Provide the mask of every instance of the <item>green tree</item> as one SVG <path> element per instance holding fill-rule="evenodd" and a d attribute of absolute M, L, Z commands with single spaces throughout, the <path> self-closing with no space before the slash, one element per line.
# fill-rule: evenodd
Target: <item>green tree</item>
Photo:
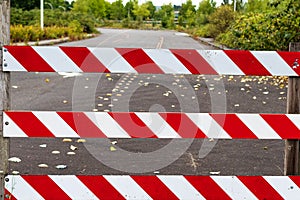
<path fill-rule="evenodd" d="M 161 7 L 156 13 L 156 17 L 154 17 L 158 20 L 161 20 L 162 26 L 162 27 L 167 28 L 173 28 L 175 24 L 174 23 L 174 8 L 170 2 L 169 4 L 161 6 Z"/>
<path fill-rule="evenodd" d="M 73 10 L 77 12 L 80 12 L 92 15 L 94 17 L 98 20 L 102 20 L 105 19 L 107 13 L 106 12 L 107 2 L 106 4 L 105 0 L 76 0 L 75 4 L 74 2 L 74 6 Z"/>
<path fill-rule="evenodd" d="M 152 1 L 147 1 L 146 4 L 148 5 L 148 9 L 150 13 L 149 17 L 151 18 L 149 19 L 153 19 L 156 11 L 156 7 L 154 6 Z"/>
<path fill-rule="evenodd" d="M 127 2 L 124 9 L 127 17 L 129 19 L 135 19 L 135 16 L 133 12 L 134 6 L 134 2 L 131 0 Z"/>
<path fill-rule="evenodd" d="M 195 26 L 196 22 L 195 15 L 196 15 L 196 11 L 195 7 L 192 3 L 192 0 L 187 0 L 186 3 L 183 3 L 179 13 L 179 19 L 178 17 L 179 25 L 184 26 Z"/>
<path fill-rule="evenodd" d="M 224 5 L 217 8 L 216 11 L 209 16 L 210 29 L 211 33 L 210 33 L 212 37 L 216 37 L 220 34 L 226 32 L 227 28 L 230 27 L 231 23 L 233 23 L 235 18 L 235 13 L 233 10 L 232 6 L 228 5 Z"/>
<path fill-rule="evenodd" d="M 19 8 L 25 10 L 30 10 L 35 8 L 39 8 L 40 6 L 40 0 L 24 0 L 26 1 L 22 0 L 11 0 L 11 7 L 14 8 Z"/>
<path fill-rule="evenodd" d="M 216 2 L 213 0 L 204 0 L 200 2 L 199 5 L 197 12 L 197 24 L 200 25 L 204 25 L 208 23 L 208 16 L 210 15 L 215 11 L 216 7 Z"/>
<path fill-rule="evenodd" d="M 266 11 L 270 9 L 269 4 L 269 0 L 248 0 L 248 1 L 245 5 L 245 11 L 246 13 L 251 12 L 261 12 Z"/>
<path fill-rule="evenodd" d="M 139 3 L 135 3 L 134 5 L 133 12 L 135 16 L 136 16 L 138 21 L 141 22 L 145 19 L 150 16 L 150 11 L 148 9 L 148 4 L 146 3 L 144 3 L 140 5 L 137 4 Z"/>
<path fill-rule="evenodd" d="M 117 0 L 111 4 L 110 10 L 109 14 L 110 12 L 110 19 L 119 20 L 123 19 L 125 14 L 124 13 L 124 8 L 122 0 Z"/>

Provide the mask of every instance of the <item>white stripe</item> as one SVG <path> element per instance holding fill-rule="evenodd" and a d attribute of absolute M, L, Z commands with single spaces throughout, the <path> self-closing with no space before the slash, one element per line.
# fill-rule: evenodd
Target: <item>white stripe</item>
<path fill-rule="evenodd" d="M 178 175 L 179 176 L 165 176 L 161 175 L 163 176 L 157 176 L 179 199 L 189 200 L 204 199 L 206 199 L 182 176 Z"/>
<path fill-rule="evenodd" d="M 44 47 L 35 46 L 31 47 L 57 72 L 83 72 L 59 47 Z"/>
<path fill-rule="evenodd" d="M 4 123 L 3 127 L 4 131 L 3 133 L 4 137 L 28 137 L 28 136 L 16 123 L 12 120 L 11 119 L 7 114 L 3 113 L 3 117 Z M 7 125 L 5 125 L 6 122 L 10 123 Z"/>
<path fill-rule="evenodd" d="M 137 200 L 148 199 L 146 200 L 152 199 L 133 179 L 129 176 L 125 175 L 123 176 L 119 175 L 115 176 L 104 175 L 103 177 L 126 199 L 139 199 Z"/>
<path fill-rule="evenodd" d="M 79 136 L 61 117 L 55 112 L 49 112 L 35 111 L 33 112 L 32 112 L 56 137 L 71 137 L 78 138 Z"/>
<path fill-rule="evenodd" d="M 86 115 L 107 137 L 116 138 L 131 138 L 125 130 L 111 117 L 108 113 L 104 112 L 95 113 L 91 112 L 87 112 Z"/>
<path fill-rule="evenodd" d="M 146 125 L 158 138 L 181 138 L 181 137 L 159 114 L 160 113 L 142 113 L 136 112 L 136 114 Z"/>
<path fill-rule="evenodd" d="M 164 73 L 170 73 L 191 74 L 191 73 L 176 57 L 172 54 L 170 50 L 164 49 L 144 49 L 145 53 L 161 68 Z"/>
<path fill-rule="evenodd" d="M 5 182 L 5 187 L 16 199 L 29 200 L 37 200 L 44 199 L 39 193 L 20 176 L 18 175 L 10 175 L 6 177 L 10 180 L 7 182 Z"/>
<path fill-rule="evenodd" d="M 295 126 L 299 129 L 300 129 L 300 115 L 298 114 L 288 114 L 286 115 L 292 122 L 292 124 L 293 122 Z"/>
<path fill-rule="evenodd" d="M 289 177 L 285 176 L 263 176 L 263 177 L 284 199 L 299 199 L 300 195 L 300 190 L 299 188 Z"/>
<path fill-rule="evenodd" d="M 215 50 L 198 50 L 198 53 L 213 67 L 218 74 L 227 75 L 245 75 L 237 65 L 223 52 L 225 51 Z"/>
<path fill-rule="evenodd" d="M 273 51 L 251 51 L 251 52 L 262 65 L 274 76 L 275 75 L 295 76 L 299 76 L 298 75 L 280 56 L 277 52 Z"/>
<path fill-rule="evenodd" d="M 186 114 L 197 126 L 208 138 L 225 139 L 229 139 L 233 138 L 212 118 L 208 113 L 186 113 Z"/>
<path fill-rule="evenodd" d="M 259 114 L 236 114 L 249 129 L 260 139 L 282 139 Z"/>
<path fill-rule="evenodd" d="M 89 199 L 99 199 L 95 194 L 80 181 L 76 176 L 72 175 L 62 175 L 64 176 L 56 175 L 49 175 L 49 176 L 65 193 L 72 199 L 84 200 Z"/>
<path fill-rule="evenodd" d="M 257 197 L 240 181 L 237 177 L 233 176 L 232 177 L 228 176 L 211 176 L 211 177 L 224 191 L 227 194 L 233 199 L 238 199 L 236 200 L 243 199 L 248 199 L 246 200 L 253 199 L 257 199 Z"/>
<path fill-rule="evenodd" d="M 8 51 L 3 53 L 3 71 L 28 71 L 11 55 Z M 4 67 L 5 62 L 7 65 L 7 67 Z"/>
<path fill-rule="evenodd" d="M 113 73 L 135 73 L 136 71 L 117 51 L 116 49 L 112 48 L 89 48 L 90 52 L 92 52 L 103 65 L 107 68 Z"/>

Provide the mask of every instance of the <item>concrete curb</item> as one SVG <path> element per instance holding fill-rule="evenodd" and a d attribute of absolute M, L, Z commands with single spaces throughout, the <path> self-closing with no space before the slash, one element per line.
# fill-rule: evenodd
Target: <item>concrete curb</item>
<path fill-rule="evenodd" d="M 226 47 L 226 46 L 218 44 L 215 43 L 213 38 L 207 38 L 197 37 L 198 40 L 204 43 L 219 49 L 224 50 L 229 50 L 231 49 Z"/>

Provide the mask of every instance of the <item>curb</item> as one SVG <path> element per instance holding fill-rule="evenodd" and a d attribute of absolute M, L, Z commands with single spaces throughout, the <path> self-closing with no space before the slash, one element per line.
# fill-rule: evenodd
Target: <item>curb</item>
<path fill-rule="evenodd" d="M 231 49 L 226 47 L 226 46 L 219 44 L 217 44 L 215 43 L 213 38 L 207 38 L 197 37 L 198 40 L 209 45 L 222 50 L 229 50 Z"/>

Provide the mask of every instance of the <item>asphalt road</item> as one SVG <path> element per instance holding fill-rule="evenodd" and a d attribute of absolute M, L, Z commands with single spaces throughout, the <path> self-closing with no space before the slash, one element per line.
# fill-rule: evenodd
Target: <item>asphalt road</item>
<path fill-rule="evenodd" d="M 225 76 L 171 75 L 151 75 L 117 74 L 104 75 L 88 74 L 74 76 L 74 74 L 28 73 L 12 73 L 12 110 L 89 111 L 157 111 L 180 112 L 253 113 L 285 113 L 286 105 L 286 78 Z M 187 174 L 208 175 L 212 174 L 229 175 L 283 175 L 284 142 L 280 140 L 187 140 L 147 139 L 119 139 L 115 140 L 99 139 L 88 140 L 79 142 L 75 139 L 68 141 L 61 139 L 40 139 L 12 138 L 10 148 L 10 156 L 20 158 L 22 162 L 16 163 L 10 162 L 10 172 L 25 174 L 137 174 Z M 60 44 L 70 46 L 127 47 L 160 48 L 184 48 L 211 49 L 211 47 L 202 44 L 183 34 L 171 31 L 141 31 L 133 30 L 101 29 L 102 34 L 98 37 L 82 41 Z M 57 169 L 57 165 L 65 165 L 63 169 Z M 71 150 L 74 145 L 77 149 Z"/>

